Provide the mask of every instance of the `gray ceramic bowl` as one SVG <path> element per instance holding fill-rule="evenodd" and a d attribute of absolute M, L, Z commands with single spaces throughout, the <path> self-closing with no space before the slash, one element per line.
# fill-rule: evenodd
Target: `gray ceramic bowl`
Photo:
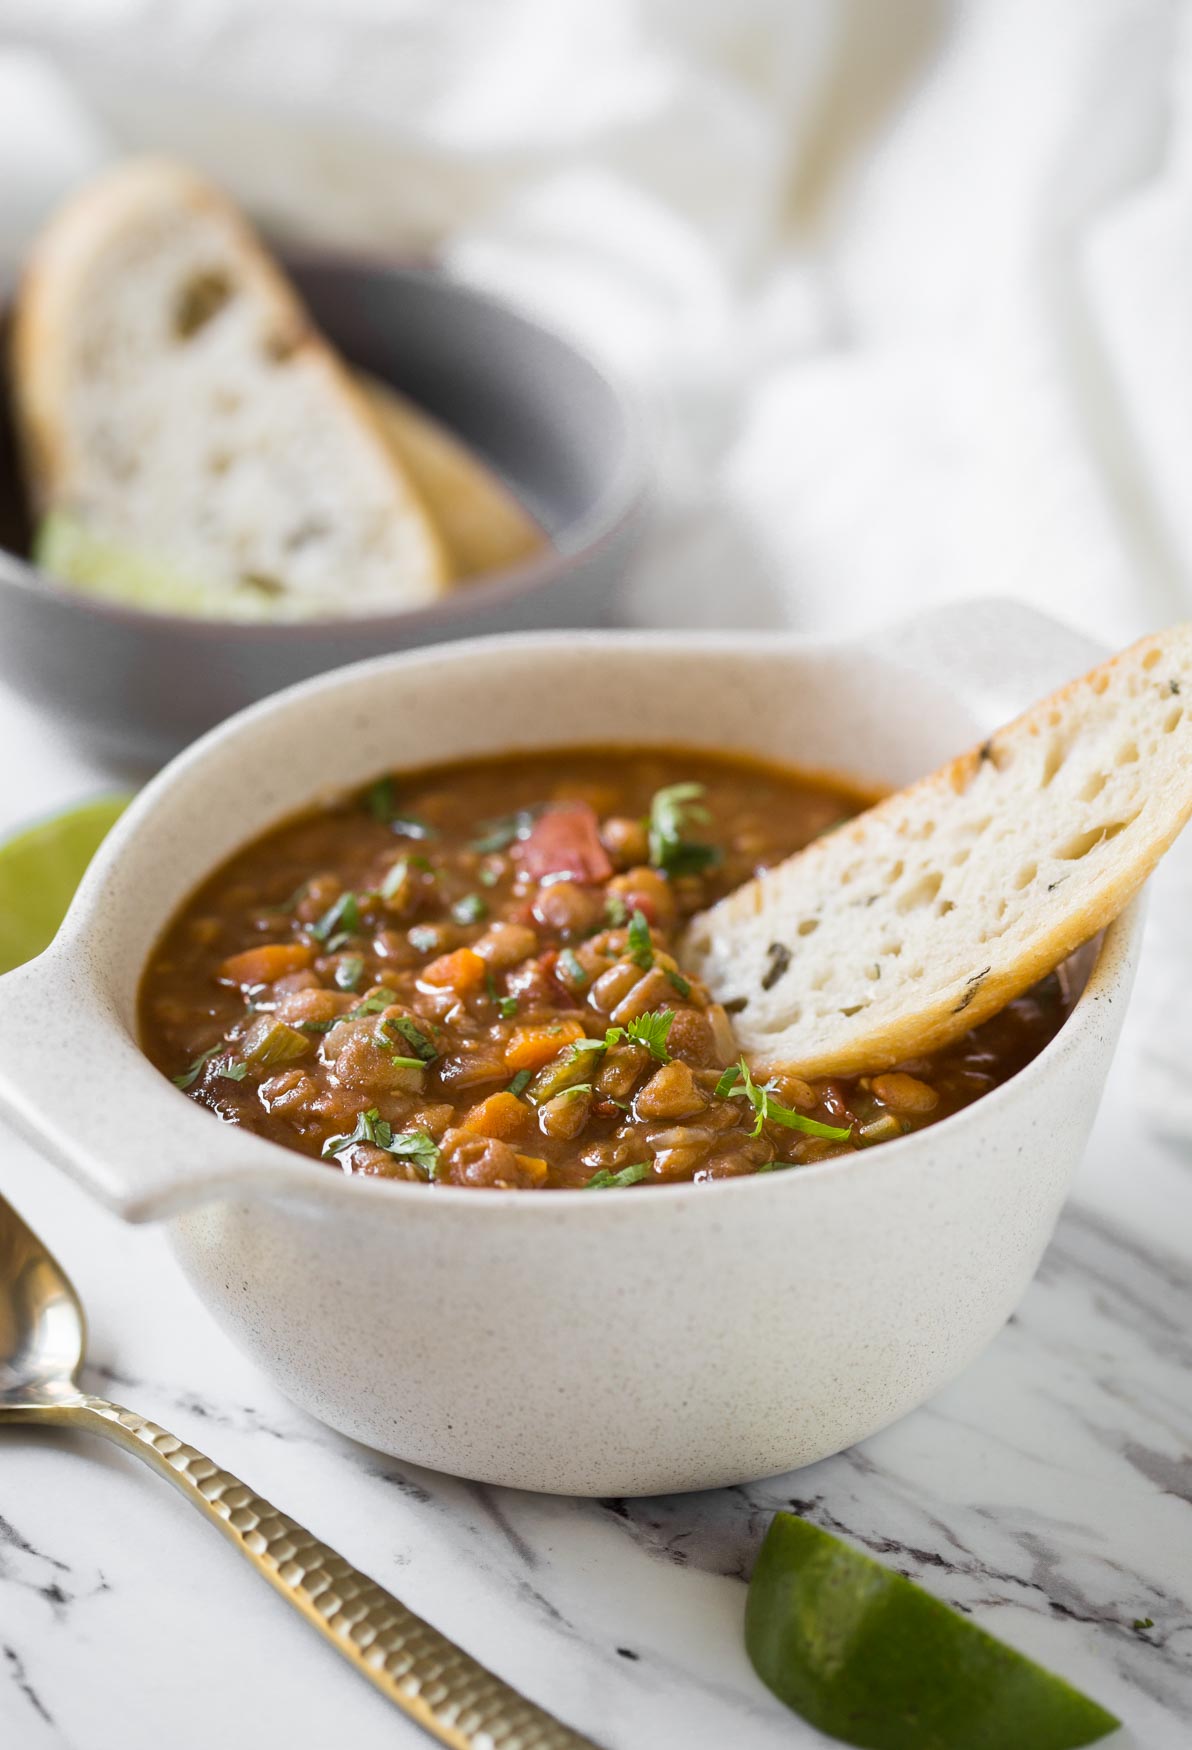
<path fill-rule="evenodd" d="M 501 473 L 551 534 L 555 548 L 542 558 L 470 583 L 435 605 L 404 613 L 276 626 L 201 621 L 102 602 L 58 583 L 26 562 L 28 536 L 11 429 L 0 420 L 0 677 L 103 753 L 123 765 L 155 766 L 220 719 L 286 685 L 355 660 L 476 633 L 542 627 L 599 626 L 609 620 L 611 596 L 642 521 L 645 468 L 642 434 L 631 405 L 596 365 L 566 341 L 487 295 L 453 281 L 434 269 L 314 255 L 290 257 L 287 264 L 316 321 L 352 362 L 393 383 L 458 432 Z"/>

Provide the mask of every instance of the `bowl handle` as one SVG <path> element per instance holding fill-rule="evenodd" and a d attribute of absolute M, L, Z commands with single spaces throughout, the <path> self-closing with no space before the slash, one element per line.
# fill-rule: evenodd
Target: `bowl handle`
<path fill-rule="evenodd" d="M 1068 681 L 1077 678 L 1110 655 L 1108 648 L 1081 632 L 1021 602 L 1006 598 L 984 598 L 947 604 L 895 624 L 862 641 L 873 653 L 945 682 L 959 694 L 992 729 Z"/>
<path fill-rule="evenodd" d="M 0 977 L 0 1116 L 41 1154 L 112 1211 L 131 1221 L 157 1219 L 224 1195 L 243 1199 L 286 1191 L 318 1195 L 320 1170 L 302 1156 L 274 1148 L 236 1127 L 211 1123 L 210 1115 L 179 1095 L 141 1053 L 116 1014 L 102 1005 L 60 939 L 38 958 Z"/>

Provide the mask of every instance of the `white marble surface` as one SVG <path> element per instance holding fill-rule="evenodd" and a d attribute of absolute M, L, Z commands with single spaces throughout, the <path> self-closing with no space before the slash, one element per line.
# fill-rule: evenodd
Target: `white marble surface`
<path fill-rule="evenodd" d="M 76 1279 L 91 1321 L 89 1384 L 160 1421 L 245 1478 L 515 1683 L 611 1750 L 769 1750 L 821 1742 L 755 1681 L 740 1643 L 745 1576 L 772 1509 L 790 1505 L 852 1538 L 1088 1690 L 1127 1722 L 1114 1744 L 1182 1750 L 1192 1741 L 1192 1160 L 1144 1126 L 1133 1092 L 1148 1000 L 1162 988 L 1162 888 L 1139 994 L 1080 1182 L 1038 1279 L 1009 1328 L 955 1385 L 903 1423 L 835 1459 L 745 1489 L 641 1501 L 578 1502 L 474 1486 L 381 1457 L 339 1438 L 293 1409 L 223 1337 L 186 1286 L 155 1229 L 128 1229 L 95 1208 L 13 1136 L 0 1134 L 0 1188 L 44 1235 Z M 188 1506 L 140 1466 L 92 1440 L 14 1429 L 0 1434 L 0 1744 L 7 1750 L 136 1750 L 288 1745 L 417 1746 L 425 1741 L 324 1648 Z M 110 780 L 11 699 L 0 696 L 0 829 L 95 790 Z"/>

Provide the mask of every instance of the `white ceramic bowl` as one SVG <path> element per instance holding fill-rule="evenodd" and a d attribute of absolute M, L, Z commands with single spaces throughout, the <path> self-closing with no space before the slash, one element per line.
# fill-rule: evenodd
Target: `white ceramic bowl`
<path fill-rule="evenodd" d="M 1084 957 L 1088 983 L 1066 1027 L 1025 1071 L 956 1117 L 856 1157 L 741 1181 L 574 1195 L 434 1188 L 353 1178 L 217 1121 L 178 1093 L 140 1054 L 134 1033 L 137 980 L 153 939 L 198 878 L 247 839 L 318 796 L 361 783 L 381 769 L 502 750 L 599 742 L 676 743 L 752 752 L 896 785 L 971 742 L 1017 706 L 1097 658 L 1086 641 L 1025 609 L 997 602 L 955 609 L 857 642 L 764 635 L 525 634 L 398 655 L 317 679 L 248 711 L 188 750 L 144 791 L 101 849 L 52 948 L 0 982 L 0 1105 L 51 1158 L 128 1219 L 166 1218 L 183 1268 L 218 1319 L 300 1405 L 355 1438 L 404 1458 L 470 1477 L 540 1490 L 613 1496 L 724 1485 L 805 1464 L 847 1446 L 914 1407 L 965 1366 L 1004 1324 L 1037 1267 L 1090 1127 L 1123 1014 L 1141 927 L 1133 906 Z"/>

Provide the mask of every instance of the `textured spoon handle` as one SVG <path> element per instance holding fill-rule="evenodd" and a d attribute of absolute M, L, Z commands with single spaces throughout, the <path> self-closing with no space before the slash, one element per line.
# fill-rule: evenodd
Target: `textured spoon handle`
<path fill-rule="evenodd" d="M 532 1704 L 313 1535 L 204 1455 L 138 1414 L 90 1395 L 46 1418 L 84 1425 L 104 1434 L 160 1471 L 237 1546 L 243 1555 L 360 1672 L 439 1742 L 456 1750 L 597 1750 L 590 1741 Z"/>

